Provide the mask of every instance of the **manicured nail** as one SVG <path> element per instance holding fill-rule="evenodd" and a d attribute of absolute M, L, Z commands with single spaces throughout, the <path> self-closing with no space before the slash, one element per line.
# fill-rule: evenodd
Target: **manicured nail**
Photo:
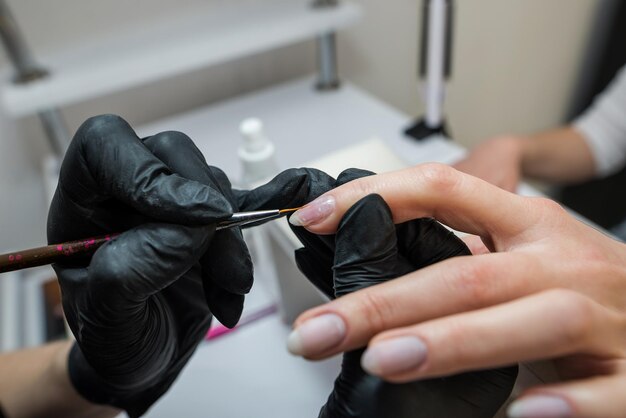
<path fill-rule="evenodd" d="M 314 355 L 327 350 L 339 344 L 345 336 L 346 332 L 346 327 L 344 322 L 338 315 L 332 314 L 325 314 L 313 318 L 305 322 L 292 331 L 287 340 L 287 348 L 292 354 L 302 356 Z"/>
<path fill-rule="evenodd" d="M 573 416 L 573 412 L 569 404 L 563 399 L 559 397 L 546 395 L 535 395 L 522 398 L 515 401 L 508 407 L 507 412 L 509 418 L 568 418 Z"/>
<path fill-rule="evenodd" d="M 331 196 L 323 196 L 316 199 L 301 209 L 295 212 L 290 218 L 289 222 L 295 226 L 307 226 L 321 222 L 329 216 L 335 210 L 335 199 Z"/>
<path fill-rule="evenodd" d="M 361 359 L 361 364 L 364 370 L 374 375 L 381 375 L 386 376 L 393 375 L 409 371 L 416 368 L 426 360 L 427 348 L 423 341 L 416 337 L 408 336 L 410 337 L 401 337 L 382 341 L 371 346 L 367 349 Z"/>

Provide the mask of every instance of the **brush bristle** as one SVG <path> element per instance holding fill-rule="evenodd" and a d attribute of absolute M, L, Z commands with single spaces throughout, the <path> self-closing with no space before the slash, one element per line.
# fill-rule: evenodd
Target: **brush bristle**
<path fill-rule="evenodd" d="M 279 214 L 280 213 L 294 212 L 302 208 L 302 206 L 300 207 L 287 209 L 283 209 L 279 210 Z"/>

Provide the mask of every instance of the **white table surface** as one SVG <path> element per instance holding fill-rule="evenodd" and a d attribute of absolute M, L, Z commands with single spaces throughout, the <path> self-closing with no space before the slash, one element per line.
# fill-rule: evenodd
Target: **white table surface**
<path fill-rule="evenodd" d="M 140 128 L 139 133 L 144 136 L 167 130 L 179 130 L 188 134 L 204 153 L 209 163 L 220 167 L 232 178 L 240 177 L 236 150 L 240 142 L 238 127 L 242 119 L 253 116 L 263 119 L 268 137 L 276 144 L 276 154 L 280 168 L 293 167 L 318 158 L 344 147 L 356 144 L 373 137 L 380 138 L 409 164 L 436 161 L 449 163 L 461 157 L 465 151 L 459 146 L 442 138 L 419 142 L 406 138 L 402 132 L 412 119 L 346 82 L 337 92 L 318 93 L 313 89 L 314 79 L 306 78 L 160 121 Z M 335 358 L 321 363 L 312 363 L 289 355 L 284 345 L 290 328 L 275 314 L 224 336 L 201 345 L 174 386 L 154 407 L 147 416 L 151 418 L 194 417 L 238 418 L 256 417 L 293 418 L 315 417 L 328 395 L 339 367 L 339 358 Z M 247 306 L 261 306 L 273 301 L 267 277 L 257 281 Z"/>
<path fill-rule="evenodd" d="M 263 121 L 267 135 L 276 144 L 276 157 L 281 168 L 290 168 L 321 157 L 339 149 L 376 137 L 385 140 L 392 150 L 412 164 L 429 161 L 448 162 L 460 157 L 464 152 L 462 148 L 449 141 L 441 139 L 418 142 L 405 137 L 401 131 L 411 123 L 409 117 L 352 85 L 345 83 L 338 91 L 320 93 L 314 90 L 314 78 L 305 78 L 255 93 L 150 124 L 139 129 L 140 135 L 148 135 L 167 130 L 180 130 L 189 135 L 205 155 L 209 164 L 217 165 L 233 178 L 239 178 L 239 164 L 236 151 L 241 141 L 238 129 L 240 122 L 247 117 L 259 117 Z"/>

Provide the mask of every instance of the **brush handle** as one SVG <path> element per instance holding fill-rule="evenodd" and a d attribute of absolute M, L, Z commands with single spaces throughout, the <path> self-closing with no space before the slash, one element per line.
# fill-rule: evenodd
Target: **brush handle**
<path fill-rule="evenodd" d="M 0 273 L 12 271 L 44 265 L 53 263 L 78 254 L 93 254 L 99 247 L 119 234 L 117 233 L 94 238 L 90 238 L 42 247 L 24 250 L 0 255 Z M 231 218 L 217 223 L 216 230 L 228 229 L 230 228 L 263 222 L 278 218 L 287 213 L 295 211 L 300 208 L 292 208 L 294 209 L 270 210 L 234 213 Z"/>
<path fill-rule="evenodd" d="M 12 271 L 54 263 L 68 257 L 80 254 L 92 254 L 102 245 L 119 234 L 110 234 L 104 236 L 57 244 L 0 255 L 0 273 Z"/>

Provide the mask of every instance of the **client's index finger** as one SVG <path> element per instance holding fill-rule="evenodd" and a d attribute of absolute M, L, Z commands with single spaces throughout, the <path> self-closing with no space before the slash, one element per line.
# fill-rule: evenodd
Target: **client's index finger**
<path fill-rule="evenodd" d="M 364 196 L 374 193 L 381 195 L 392 210 L 394 222 L 399 223 L 418 218 L 432 217 L 457 230 L 494 239 L 505 239 L 526 230 L 535 220 L 527 202 L 527 199 L 505 191 L 482 180 L 460 172 L 449 166 L 435 163 L 429 163 L 401 170 L 358 179 L 333 189 L 305 207 L 306 210 L 321 212 L 323 216 L 302 225 L 312 232 L 324 234 L 336 231 L 337 226 L 344 213 L 355 203 Z M 298 219 L 302 210 L 293 215 Z"/>

